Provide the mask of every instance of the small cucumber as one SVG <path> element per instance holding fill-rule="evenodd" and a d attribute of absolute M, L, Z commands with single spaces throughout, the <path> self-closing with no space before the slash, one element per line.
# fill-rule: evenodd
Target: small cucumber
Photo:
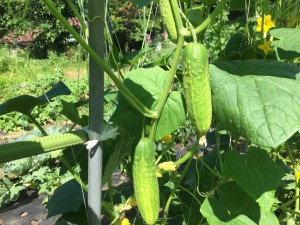
<path fill-rule="evenodd" d="M 178 35 L 177 32 L 175 21 L 173 15 L 171 6 L 169 0 L 159 0 L 159 3 L 160 11 L 163 23 L 166 29 L 168 34 L 168 38 L 173 42 L 177 42 Z"/>
<path fill-rule="evenodd" d="M 196 128 L 198 134 L 201 136 L 206 134 L 210 127 L 212 116 L 211 87 L 210 87 L 208 65 L 209 67 L 207 52 L 205 46 L 199 43 L 192 42 L 187 45 L 184 49 L 183 54 L 183 81 L 184 91 L 188 114 L 192 122 Z"/>
<path fill-rule="evenodd" d="M 151 139 L 147 138 L 142 138 L 137 145 L 135 150 L 133 166 L 133 179 L 135 194 L 136 199 L 139 210 L 144 220 L 147 224 L 155 224 L 158 218 L 160 206 L 159 194 L 159 190 L 158 179 L 156 175 L 155 154 L 154 143 Z"/>

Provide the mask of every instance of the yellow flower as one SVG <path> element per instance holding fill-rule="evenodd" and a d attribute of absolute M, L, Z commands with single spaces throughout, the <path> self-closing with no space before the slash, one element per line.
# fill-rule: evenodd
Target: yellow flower
<path fill-rule="evenodd" d="M 160 172 L 156 172 L 156 176 L 159 178 L 163 176 L 162 175 Z"/>
<path fill-rule="evenodd" d="M 295 175 L 296 182 L 298 185 L 298 183 L 300 179 L 300 172 L 296 172 Z"/>
<path fill-rule="evenodd" d="M 131 225 L 131 224 L 127 218 L 123 218 L 120 225 Z"/>
<path fill-rule="evenodd" d="M 267 33 L 270 28 L 275 27 L 274 23 L 271 19 L 271 15 L 268 15 L 264 17 L 263 28 L 263 32 L 266 33 Z M 257 24 L 258 24 L 256 28 L 256 31 L 259 32 L 261 31 L 262 27 L 262 17 L 259 17 L 257 20 Z"/>
<path fill-rule="evenodd" d="M 264 44 L 262 45 L 258 45 L 258 48 L 264 51 L 265 55 L 267 55 L 269 51 L 270 51 L 274 50 L 269 46 L 269 42 L 266 41 L 266 39 L 264 39 Z"/>
<path fill-rule="evenodd" d="M 167 144 L 171 142 L 172 142 L 172 135 L 170 134 L 168 135 L 164 137 L 163 136 L 162 142 L 163 144 Z"/>
<path fill-rule="evenodd" d="M 164 162 L 158 165 L 159 169 L 161 169 L 167 171 L 175 171 L 176 169 L 176 165 L 174 165 L 174 162 L 170 161 L 168 162 Z"/>

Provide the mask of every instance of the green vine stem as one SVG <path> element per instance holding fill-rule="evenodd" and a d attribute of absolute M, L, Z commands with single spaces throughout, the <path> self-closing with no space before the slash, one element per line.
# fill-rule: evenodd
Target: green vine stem
<path fill-rule="evenodd" d="M 220 180 L 224 178 L 218 173 L 213 170 L 203 159 L 203 157 L 198 157 L 203 165 L 205 168 L 206 166 L 206 170 L 207 168 L 210 172 L 211 173 L 215 176 L 219 178 Z"/>
<path fill-rule="evenodd" d="M 288 143 L 286 141 L 286 144 L 285 144 L 288 155 L 292 163 L 293 168 L 295 177 L 296 177 L 296 173 L 298 172 L 297 169 L 297 165 L 295 161 L 290 148 Z M 299 199 L 298 195 L 299 197 L 299 189 L 297 181 L 297 180 L 296 178 L 295 184 L 296 188 L 295 186 L 295 199 L 296 197 L 295 206 L 295 211 L 300 213 L 299 210 L 299 203 L 300 203 Z M 295 213 L 295 220 L 297 216 Z"/>
<path fill-rule="evenodd" d="M 144 39 L 143 37 L 142 48 L 140 49 L 142 49 L 146 46 L 146 50 L 148 47 L 148 45 L 146 45 L 145 44 L 146 39 L 147 29 L 148 28 L 151 16 L 151 13 L 150 12 L 152 12 L 153 5 L 153 1 L 151 1 L 149 12 L 149 13 L 147 20 L 145 25 L 144 23 L 144 30 L 143 35 Z M 143 18 L 145 21 L 146 14 L 145 9 L 145 5 L 143 8 L 144 16 L 143 14 Z M 138 67 L 140 66 L 141 58 L 138 62 Z"/>
<path fill-rule="evenodd" d="M 177 68 L 183 46 L 184 40 L 184 36 L 182 35 L 180 35 L 178 41 L 176 49 L 174 54 L 174 58 L 172 64 L 167 80 L 165 89 L 163 94 L 161 98 L 160 97 L 160 102 L 158 102 L 157 113 L 159 117 L 160 115 L 167 99 L 172 86 L 173 81 Z"/>
<path fill-rule="evenodd" d="M 86 192 L 88 192 L 88 188 L 85 184 L 80 178 L 77 174 L 73 169 L 65 158 L 65 157 L 62 156 L 60 159 L 60 160 L 63 164 L 63 165 L 67 167 L 67 169 L 69 169 L 74 178 L 83 188 Z"/>
<path fill-rule="evenodd" d="M 165 206 L 163 216 L 162 225 L 165 225 L 167 220 L 167 215 L 169 210 L 170 204 L 172 200 L 173 196 L 175 193 L 182 180 L 186 174 L 191 163 L 193 159 L 194 158 L 190 157 L 181 175 L 178 179 L 175 185 L 174 186 Z M 193 147 L 197 148 L 197 142 Z"/>
<path fill-rule="evenodd" d="M 169 144 L 164 148 L 163 149 L 161 153 L 157 159 L 155 163 L 157 165 L 160 161 L 163 156 L 170 150 L 170 147 L 173 146 Z M 171 143 L 173 144 L 173 142 Z"/>
<path fill-rule="evenodd" d="M 180 14 L 178 5 L 177 0 L 169 0 L 170 2 L 171 7 L 172 9 L 174 20 L 176 25 L 177 31 L 179 34 L 180 36 L 181 34 L 184 30 L 184 28 Z"/>
<path fill-rule="evenodd" d="M 298 199 L 300 198 L 299 194 L 298 196 L 285 203 L 281 204 L 282 207 L 288 207 L 292 204 Z"/>
<path fill-rule="evenodd" d="M 30 119 L 37 127 L 41 132 L 43 135 L 43 136 L 47 136 L 48 135 L 41 125 L 39 123 L 31 114 L 27 114 L 27 115 Z"/>
<path fill-rule="evenodd" d="M 291 213 L 292 214 L 300 216 L 300 212 L 292 210 L 286 207 L 281 205 L 282 206 L 275 204 L 274 205 L 275 207 L 282 210 L 282 211 Z"/>
<path fill-rule="evenodd" d="M 55 16 L 64 26 L 73 36 L 76 40 L 89 54 L 95 61 L 95 62 L 101 66 L 101 67 L 113 81 L 121 93 L 130 104 L 137 110 L 145 116 L 151 118 L 158 118 L 156 112 L 152 111 L 145 106 L 136 98 L 124 84 L 114 73 L 106 62 L 99 57 L 82 38 L 68 22 L 65 18 L 57 9 L 51 0 L 43 0 L 43 1 L 48 8 Z"/>
<path fill-rule="evenodd" d="M 216 17 L 223 9 L 227 0 L 221 0 L 214 10 L 197 28 L 195 28 L 195 31 L 197 34 L 203 31 Z M 189 36 L 193 35 L 191 34 L 193 33 L 189 32 L 185 34 L 186 37 Z"/>
<path fill-rule="evenodd" d="M 223 175 L 223 162 L 221 154 L 220 143 L 220 136 L 219 129 L 220 131 L 219 126 L 218 124 L 216 131 L 216 140 L 217 150 L 219 162 L 220 170 Z"/>
<path fill-rule="evenodd" d="M 197 36 L 195 31 L 193 27 L 191 27 L 192 39 L 193 37 L 193 42 L 197 43 Z"/>
<path fill-rule="evenodd" d="M 198 137 L 195 143 L 188 151 L 184 156 L 175 162 L 174 161 L 174 165 L 178 166 L 179 165 L 183 163 L 193 156 L 199 145 L 199 137 Z"/>
<path fill-rule="evenodd" d="M 171 68 L 169 72 L 169 75 L 167 79 L 165 88 L 161 98 L 160 99 L 157 105 L 158 105 L 157 108 L 156 113 L 157 111 L 157 118 L 159 118 L 169 95 L 173 83 L 174 77 L 176 72 L 180 57 L 184 42 L 184 36 L 182 35 L 180 35 L 178 40 L 177 47 L 174 53 L 174 57 Z M 151 139 L 154 139 L 155 138 L 155 134 L 158 121 L 158 119 L 157 119 L 155 120 L 154 120 L 151 126 L 150 134 L 149 135 Z"/>

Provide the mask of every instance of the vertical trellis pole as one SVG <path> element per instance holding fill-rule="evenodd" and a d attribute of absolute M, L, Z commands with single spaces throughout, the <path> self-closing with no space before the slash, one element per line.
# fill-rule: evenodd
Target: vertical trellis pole
<path fill-rule="evenodd" d="M 88 225 L 101 225 L 101 194 L 102 162 L 102 143 L 96 147 L 89 151 L 88 174 Z M 104 72 L 94 60 L 90 58 L 89 61 L 89 102 L 89 129 L 94 131 L 100 133 L 102 118 L 103 120 L 103 104 L 104 82 Z M 105 0 L 88 0 L 89 34 L 89 45 L 102 59 L 104 56 L 104 29 L 105 25 L 103 20 L 105 7 Z"/>

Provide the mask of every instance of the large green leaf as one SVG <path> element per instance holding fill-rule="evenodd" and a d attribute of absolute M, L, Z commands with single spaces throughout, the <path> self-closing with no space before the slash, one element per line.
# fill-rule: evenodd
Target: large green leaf
<path fill-rule="evenodd" d="M 38 97 L 34 97 L 29 95 L 21 95 L 14 98 L 12 98 L 1 104 L 0 105 L 0 115 L 3 115 L 15 111 L 20 112 L 26 115 L 30 115 L 32 110 L 37 106 L 40 105 L 44 104 L 51 100 L 51 99 L 60 95 L 68 95 L 72 92 L 69 89 L 63 82 L 60 81 L 47 92 L 45 94 Z"/>
<path fill-rule="evenodd" d="M 124 83 L 136 97 L 148 107 L 153 110 L 156 110 L 156 106 L 159 99 L 161 98 L 165 88 L 168 72 L 158 67 L 135 70 L 127 74 Z M 175 91 L 171 92 L 163 109 L 159 120 L 155 139 L 158 140 L 169 134 L 181 126 L 185 124 L 185 118 L 186 120 L 182 98 L 180 92 Z M 111 117 L 111 121 L 126 128 L 136 134 L 140 133 L 143 116 L 129 105 L 127 101 L 120 94 L 119 102 L 116 111 Z"/>
<path fill-rule="evenodd" d="M 266 192 L 258 199 L 255 201 L 259 204 L 261 211 L 261 215 L 260 224 L 263 225 L 268 225 L 270 224 L 275 225 L 279 225 L 279 222 L 275 214 L 272 210 L 272 205 L 278 201 L 274 196 L 275 196 L 275 191 L 269 191 L 267 192 Z"/>
<path fill-rule="evenodd" d="M 83 203 L 83 198 L 86 196 L 83 196 L 84 190 L 83 191 L 81 187 L 74 179 L 67 182 L 55 190 L 53 195 L 48 202 L 46 208 L 48 209 L 48 213 L 47 218 L 64 213 L 71 212 L 77 212 L 80 208 Z"/>
<path fill-rule="evenodd" d="M 204 217 L 206 217 L 209 224 L 212 225 L 270 225 L 279 225 L 279 221 L 275 215 L 270 209 L 267 211 L 259 207 L 261 205 L 256 202 L 245 192 L 232 182 L 233 183 L 227 183 L 221 186 L 220 187 L 217 196 L 210 198 L 206 198 L 201 206 L 200 210 Z"/>
<path fill-rule="evenodd" d="M 171 133 L 179 127 L 185 124 L 186 119 L 185 114 L 183 103 L 180 92 L 174 91 L 175 92 L 171 92 L 169 96 L 161 114 L 161 116 L 158 122 L 156 134 L 155 139 L 158 140 L 162 139 L 165 136 Z"/>
<path fill-rule="evenodd" d="M 300 29 L 292 28 L 278 28 L 270 31 L 270 34 L 275 38 L 272 42 L 272 47 L 275 47 L 280 48 L 286 51 L 293 51 L 299 53 L 300 53 Z"/>
<path fill-rule="evenodd" d="M 201 206 L 200 211 L 204 217 L 206 217 L 209 224 L 212 225 L 255 225 L 259 223 L 260 217 L 260 212 L 259 205 L 245 192 L 232 182 L 233 183 L 227 183 L 219 187 L 218 196 L 211 198 L 206 198 Z"/>
<path fill-rule="evenodd" d="M 229 151 L 224 154 L 224 174 L 234 179 L 237 184 L 254 199 L 256 200 L 266 192 L 271 191 L 276 189 L 281 179 L 284 175 L 284 173 L 278 165 L 273 162 L 266 151 L 259 149 L 251 149 L 247 151 L 246 156 L 242 155 L 235 151 Z"/>
<path fill-rule="evenodd" d="M 259 61 L 252 60 L 248 61 L 235 61 L 224 63 L 218 63 L 210 66 L 211 84 L 214 116 L 221 126 L 230 131 L 237 136 L 243 136 L 255 144 L 262 146 L 275 148 L 284 142 L 300 129 L 300 80 L 300 67 L 293 66 L 289 64 L 273 61 Z"/>

